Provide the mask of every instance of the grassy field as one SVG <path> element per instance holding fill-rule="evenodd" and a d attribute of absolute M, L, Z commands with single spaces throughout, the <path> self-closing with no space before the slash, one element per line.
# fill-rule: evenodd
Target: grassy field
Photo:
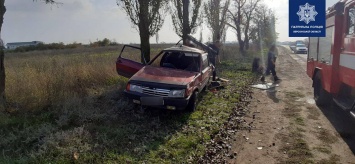
<path fill-rule="evenodd" d="M 139 107 L 135 106 L 123 96 L 122 92 L 127 79 L 117 75 L 115 68 L 115 61 L 121 47 L 115 47 L 88 49 L 80 49 L 6 54 L 5 60 L 6 72 L 6 94 L 9 105 L 9 113 L 0 114 L 0 147 L 2 151 L 0 157 L 0 163 L 131 163 L 140 163 L 144 162 L 153 163 L 171 163 L 196 162 L 205 152 L 206 148 L 204 144 L 216 135 L 241 98 L 240 91 L 249 85 L 253 77 L 250 71 L 251 57 L 242 57 L 237 55 L 237 47 L 227 45 L 221 56 L 222 62 L 218 67 L 220 76 L 231 80 L 230 85 L 216 93 L 208 91 L 202 94 L 197 111 L 191 113 L 171 111 L 148 110 L 145 114 L 138 111 Z M 152 49 L 152 54 L 156 54 L 163 46 L 154 45 Z"/>

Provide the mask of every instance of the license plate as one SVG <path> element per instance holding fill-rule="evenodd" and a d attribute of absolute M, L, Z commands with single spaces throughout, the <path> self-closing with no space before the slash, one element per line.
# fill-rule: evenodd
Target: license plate
<path fill-rule="evenodd" d="M 141 102 L 141 105 L 154 106 L 159 106 L 164 105 L 164 101 L 162 97 L 142 97 L 140 98 Z"/>

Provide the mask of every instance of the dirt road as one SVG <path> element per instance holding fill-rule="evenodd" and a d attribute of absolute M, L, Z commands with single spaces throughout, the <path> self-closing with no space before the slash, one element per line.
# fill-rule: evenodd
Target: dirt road
<path fill-rule="evenodd" d="M 229 160 L 228 163 L 263 163 L 261 164 L 270 163 L 355 163 L 355 121 L 349 115 L 334 105 L 327 108 L 321 109 L 316 106 L 313 97 L 312 81 L 306 74 L 304 56 L 294 54 L 290 54 L 290 50 L 284 47 L 279 47 L 279 56 L 277 60 L 277 71 L 278 75 L 282 80 L 277 88 L 266 90 L 262 90 L 254 89 L 253 99 L 249 107 L 250 113 L 245 117 L 246 123 L 252 127 L 252 131 L 240 131 L 235 137 L 231 152 L 236 154 L 235 158 Z M 265 79 L 271 81 L 270 76 Z"/>

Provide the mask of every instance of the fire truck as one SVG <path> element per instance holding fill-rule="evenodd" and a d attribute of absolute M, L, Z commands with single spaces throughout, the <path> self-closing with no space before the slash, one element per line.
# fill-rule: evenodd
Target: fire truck
<path fill-rule="evenodd" d="M 314 98 L 318 106 L 324 106 L 329 105 L 333 100 L 338 106 L 347 111 L 355 118 L 355 0 L 341 0 L 328 9 L 326 15 L 326 37 L 310 37 L 308 47 L 307 73 L 313 80 Z"/>

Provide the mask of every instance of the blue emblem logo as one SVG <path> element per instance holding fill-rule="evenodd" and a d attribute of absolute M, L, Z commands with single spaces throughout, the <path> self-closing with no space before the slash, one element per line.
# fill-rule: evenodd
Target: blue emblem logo
<path fill-rule="evenodd" d="M 318 14 L 316 10 L 315 11 L 315 7 L 314 5 L 310 5 L 307 3 L 304 5 L 300 5 L 299 8 L 299 12 L 298 10 L 297 14 L 299 17 L 299 21 L 303 21 L 307 24 L 311 21 L 315 21 L 315 16 Z"/>
<path fill-rule="evenodd" d="M 289 37 L 326 37 L 326 0 L 289 0 Z"/>

